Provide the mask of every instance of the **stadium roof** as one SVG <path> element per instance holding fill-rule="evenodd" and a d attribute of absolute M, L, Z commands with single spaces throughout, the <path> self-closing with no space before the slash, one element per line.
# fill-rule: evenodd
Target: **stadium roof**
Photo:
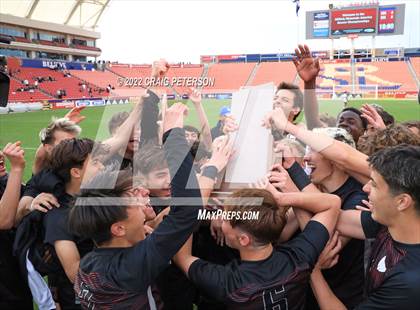
<path fill-rule="evenodd" d="M 0 13 L 4 14 L 8 14 L 20 17 L 47 22 L 89 29 L 93 30 L 96 26 L 102 14 L 110 1 L 110 0 L 33 0 L 0 0 Z"/>

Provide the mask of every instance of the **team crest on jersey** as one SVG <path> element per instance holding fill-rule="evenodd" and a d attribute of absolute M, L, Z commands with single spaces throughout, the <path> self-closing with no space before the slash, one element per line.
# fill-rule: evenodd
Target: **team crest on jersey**
<path fill-rule="evenodd" d="M 379 262 L 377 266 L 377 269 L 378 271 L 383 273 L 384 272 L 387 270 L 386 265 L 386 256 L 384 256 Z"/>

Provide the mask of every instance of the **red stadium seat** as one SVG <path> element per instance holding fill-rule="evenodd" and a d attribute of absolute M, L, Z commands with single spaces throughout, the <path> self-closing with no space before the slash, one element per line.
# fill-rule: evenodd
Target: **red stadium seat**
<path fill-rule="evenodd" d="M 391 62 L 381 62 L 359 63 L 356 64 L 356 80 L 359 85 L 368 84 L 373 84 L 378 85 L 378 90 L 384 90 L 415 91 L 417 87 L 414 80 L 409 71 L 407 64 L 403 61 L 393 61 Z"/>
<path fill-rule="evenodd" d="M 296 72 L 294 64 L 291 62 L 264 62 L 259 64 L 259 66 L 255 76 L 251 84 L 253 86 L 262 84 L 270 82 L 274 82 L 276 86 L 283 81 L 291 83 L 293 82 L 296 76 Z"/>
<path fill-rule="evenodd" d="M 245 86 L 256 64 L 254 63 L 222 63 L 220 64 L 214 64 L 209 67 L 208 74 L 207 76 L 214 79 L 214 85 L 205 88 L 206 92 L 231 92 L 239 89 L 240 87 Z"/>

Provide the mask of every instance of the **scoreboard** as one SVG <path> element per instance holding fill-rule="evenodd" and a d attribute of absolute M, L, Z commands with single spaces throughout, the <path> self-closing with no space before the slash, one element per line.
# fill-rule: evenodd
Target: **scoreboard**
<path fill-rule="evenodd" d="M 381 8 L 380 7 L 379 12 L 378 33 L 393 33 L 395 30 L 395 20 L 396 8 L 394 7 L 387 7 L 385 8 Z"/>
<path fill-rule="evenodd" d="M 337 8 L 329 10 L 315 11 L 306 12 L 306 39 L 314 39 L 337 38 L 350 35 L 356 35 L 360 36 L 367 35 L 371 36 L 382 35 L 399 35 L 404 33 L 405 4 L 395 4 L 395 5 L 352 7 Z"/>
<path fill-rule="evenodd" d="M 331 36 L 341 36 L 351 34 L 368 34 L 372 35 L 377 33 L 377 7 L 372 8 L 361 8 L 341 10 L 331 10 L 331 25 L 330 32 Z"/>

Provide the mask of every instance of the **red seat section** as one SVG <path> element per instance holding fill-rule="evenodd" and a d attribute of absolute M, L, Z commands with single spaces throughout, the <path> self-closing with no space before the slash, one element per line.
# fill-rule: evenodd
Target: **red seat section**
<path fill-rule="evenodd" d="M 254 63 L 222 63 L 220 64 L 215 64 L 210 66 L 208 72 L 208 77 L 214 80 L 214 85 L 205 88 L 206 92 L 219 92 L 224 93 L 231 92 L 237 90 L 242 86 L 245 86 L 256 64 Z"/>
<path fill-rule="evenodd" d="M 189 94 L 192 87 L 199 88 L 197 83 L 193 80 L 201 77 L 203 73 L 203 65 L 184 65 L 182 66 L 171 66 L 166 76 L 170 79 L 170 82 L 176 92 L 181 95 L 184 94 Z"/>
<path fill-rule="evenodd" d="M 259 66 L 255 76 L 251 84 L 253 86 L 263 84 L 270 82 L 274 82 L 276 86 L 282 81 L 292 83 L 296 76 L 296 72 L 294 64 L 291 62 L 262 62 Z"/>
<path fill-rule="evenodd" d="M 404 61 L 392 61 L 390 62 L 380 62 L 358 63 L 356 65 L 356 80 L 358 85 L 378 85 L 378 90 L 385 91 L 387 90 L 392 91 L 415 91 L 417 87 L 407 65 Z"/>
<path fill-rule="evenodd" d="M 412 57 L 411 56 L 410 61 L 413 67 L 415 72 L 418 79 L 420 79 L 420 57 Z"/>
<path fill-rule="evenodd" d="M 99 87 L 106 88 L 109 84 L 113 87 L 117 87 L 118 85 L 118 80 L 119 76 L 109 71 L 94 71 L 74 70 L 70 70 L 70 73 L 74 76 L 91 84 L 95 85 Z"/>
<path fill-rule="evenodd" d="M 51 77 L 54 81 L 46 81 L 38 83 L 38 87 L 53 96 L 57 96 L 57 91 L 63 89 L 67 92 L 63 99 L 77 98 L 100 97 L 106 96 L 107 94 L 104 90 L 100 92 L 99 88 L 92 85 L 86 85 L 87 88 L 83 89 L 80 84 L 83 83 L 78 79 L 72 76 L 68 76 L 66 77 L 62 71 L 57 71 L 46 68 L 27 68 L 21 67 L 19 72 L 13 75 L 21 81 L 28 80 L 29 84 L 33 85 L 36 77 L 41 77 L 46 78 Z M 89 89 L 91 89 L 91 94 L 89 93 Z"/>
<path fill-rule="evenodd" d="M 24 92 L 18 91 L 16 89 L 21 88 L 25 86 L 21 83 L 12 78 L 10 80 L 9 94 L 9 98 L 8 101 L 11 102 L 30 102 L 44 100 L 53 99 L 53 98 L 37 90 L 23 91 Z"/>

